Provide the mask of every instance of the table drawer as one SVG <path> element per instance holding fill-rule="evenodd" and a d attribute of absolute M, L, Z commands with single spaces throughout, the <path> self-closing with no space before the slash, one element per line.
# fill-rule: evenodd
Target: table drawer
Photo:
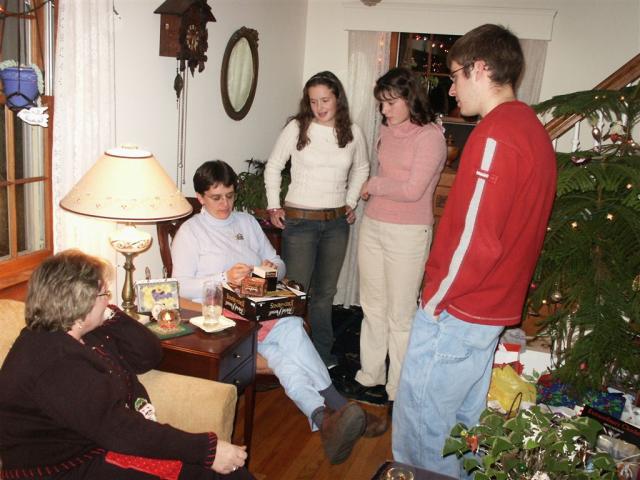
<path fill-rule="evenodd" d="M 254 340 L 253 336 L 250 336 L 229 351 L 225 353 L 224 357 L 220 359 L 219 374 L 219 378 L 223 379 L 237 368 L 249 358 L 255 356 L 254 347 Z"/>
<path fill-rule="evenodd" d="M 254 369 L 255 367 L 253 359 L 248 360 L 236 370 L 232 372 L 227 376 L 222 378 L 221 382 L 230 384 L 235 385 L 240 393 L 244 390 L 244 388 L 252 382 L 254 378 Z"/>

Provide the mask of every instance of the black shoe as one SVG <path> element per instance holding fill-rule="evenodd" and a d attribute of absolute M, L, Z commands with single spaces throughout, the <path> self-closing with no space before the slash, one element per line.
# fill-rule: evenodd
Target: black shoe
<path fill-rule="evenodd" d="M 357 401 L 371 405 L 382 406 L 386 405 L 388 401 L 388 396 L 384 385 L 378 385 L 371 387 L 364 387 L 364 390 L 359 393 L 354 399 Z"/>
<path fill-rule="evenodd" d="M 368 388 L 358 382 L 346 371 L 339 367 L 330 370 L 329 372 L 333 383 L 338 392 L 347 398 L 353 399 L 357 400 L 360 394 Z"/>

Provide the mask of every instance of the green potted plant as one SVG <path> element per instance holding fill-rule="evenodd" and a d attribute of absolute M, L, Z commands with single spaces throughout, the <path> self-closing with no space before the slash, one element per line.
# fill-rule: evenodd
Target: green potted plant
<path fill-rule="evenodd" d="M 266 191 L 264 181 L 264 173 L 266 162 L 252 158 L 246 161 L 247 165 L 247 170 L 238 174 L 238 185 L 236 198 L 234 208 L 240 211 L 245 211 L 254 215 L 255 217 L 264 222 L 268 222 Z M 291 180 L 290 173 L 290 163 L 289 161 L 282 172 L 282 180 L 280 196 L 281 206 L 284 201 Z"/>
<path fill-rule="evenodd" d="M 452 430 L 443 450 L 443 456 L 455 454 L 460 458 L 464 456 L 463 466 L 468 473 L 474 473 L 474 480 L 551 480 L 616 479 L 616 464 L 609 454 L 595 451 L 596 438 L 602 427 L 599 422 L 587 417 L 561 417 L 535 406 L 528 410 L 521 410 L 512 419 L 488 409 L 482 413 L 479 425 L 469 428 L 463 424 L 457 424 Z"/>

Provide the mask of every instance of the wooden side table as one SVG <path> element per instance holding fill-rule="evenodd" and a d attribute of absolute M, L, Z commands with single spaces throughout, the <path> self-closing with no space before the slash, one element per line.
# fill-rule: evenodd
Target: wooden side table
<path fill-rule="evenodd" d="M 194 333 L 161 341 L 164 354 L 159 370 L 218 381 L 235 385 L 239 394 L 245 393 L 245 401 L 244 442 L 247 447 L 247 453 L 250 454 L 255 404 L 255 385 L 258 323 L 254 322 L 238 320 L 235 327 L 217 333 L 209 334 L 197 329 Z M 201 313 L 198 311 L 181 309 L 182 318 L 190 318 Z"/>

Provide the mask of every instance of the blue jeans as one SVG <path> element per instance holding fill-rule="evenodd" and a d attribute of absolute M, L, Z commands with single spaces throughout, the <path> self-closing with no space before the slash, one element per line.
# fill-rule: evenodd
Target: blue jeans
<path fill-rule="evenodd" d="M 469 426 L 475 425 L 486 405 L 495 349 L 503 327 L 482 325 L 465 322 L 444 311 L 436 318 L 419 308 L 414 319 L 407 352 L 405 357 L 393 412 L 393 428 L 392 447 L 395 460 L 425 468 L 449 476 L 467 478 L 460 461 L 453 454 L 443 459 L 442 454 L 444 443 L 454 425 L 461 422 Z"/>
<path fill-rule="evenodd" d="M 281 317 L 263 341 L 258 343 L 258 352 L 266 359 L 269 366 L 278 378 L 287 395 L 308 418 L 313 430 L 318 429 L 311 422 L 311 414 L 318 408 L 324 406 L 325 400 L 319 392 L 328 388 L 331 384 L 330 376 L 325 366 L 304 329 L 302 319 L 298 317 Z"/>
<path fill-rule="evenodd" d="M 299 219 L 285 219 L 285 227 L 282 238 L 282 257 L 286 265 L 288 278 L 301 283 L 309 295 L 308 312 L 312 341 L 326 366 L 337 365 L 337 359 L 331 352 L 334 343 L 332 323 L 332 303 L 337 290 L 337 283 L 346 252 L 349 233 L 349 225 L 344 217 L 329 221 L 323 221 Z"/>

